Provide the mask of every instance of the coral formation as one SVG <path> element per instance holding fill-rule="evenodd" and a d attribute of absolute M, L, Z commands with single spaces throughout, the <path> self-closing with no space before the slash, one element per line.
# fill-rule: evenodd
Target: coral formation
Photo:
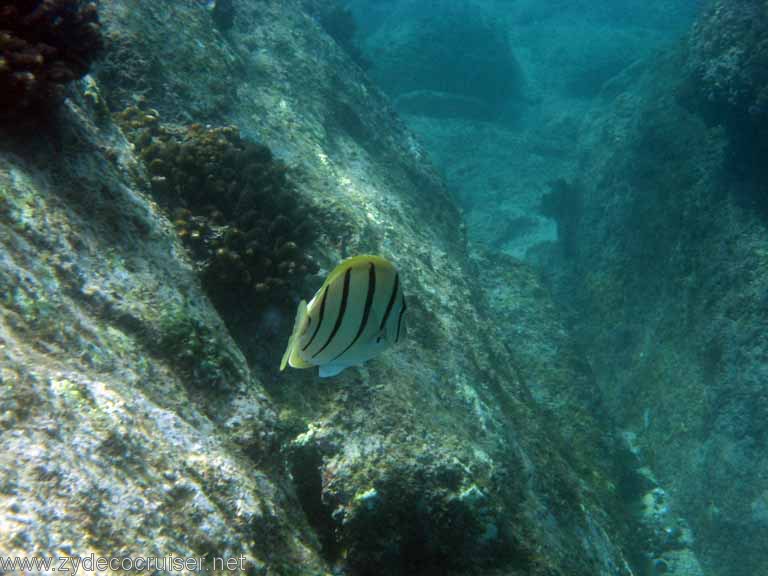
<path fill-rule="evenodd" d="M 317 271 L 317 267 L 307 250 L 315 234 L 309 211 L 289 180 L 287 166 L 273 157 L 268 147 L 242 139 L 235 127 L 212 127 L 195 124 L 184 127 L 161 124 L 157 112 L 131 107 L 119 114 L 118 119 L 137 147 L 150 173 L 153 193 L 172 215 L 178 234 L 189 250 L 213 301 L 237 301 L 239 297 L 249 297 L 249 302 L 265 301 L 270 292 L 298 287 L 304 277 Z M 280 297 L 281 301 L 292 304 L 290 298 Z"/>
<path fill-rule="evenodd" d="M 389 446 L 396 453 L 385 471 L 364 465 L 347 455 L 330 453 L 336 440 L 318 427 L 298 436 L 286 451 L 301 505 L 320 538 L 323 554 L 329 562 L 346 567 L 350 574 L 441 574 L 466 568 L 493 565 L 514 551 L 515 545 L 500 528 L 501 520 L 492 502 L 499 497 L 488 478 L 474 483 L 448 454 L 438 452 L 420 457 L 407 447 Z"/>
<path fill-rule="evenodd" d="M 13 116 L 17 110 L 45 109 L 60 96 L 62 87 L 71 81 L 80 78 L 88 72 L 90 64 L 103 46 L 96 3 L 78 0 L 16 0 L 12 2 L 4 0 L 0 4 L 0 111 L 0 117 Z"/>

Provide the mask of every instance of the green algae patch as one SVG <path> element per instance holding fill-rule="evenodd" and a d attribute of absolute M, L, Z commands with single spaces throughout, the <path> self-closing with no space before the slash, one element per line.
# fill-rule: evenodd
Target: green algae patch
<path fill-rule="evenodd" d="M 192 377 L 192 382 L 199 386 L 214 385 L 222 385 L 242 378 L 242 367 L 232 353 L 230 342 L 224 340 L 219 333 L 199 317 L 194 305 L 186 301 L 180 301 L 172 304 L 163 309 L 156 323 L 158 350 L 185 374 Z"/>

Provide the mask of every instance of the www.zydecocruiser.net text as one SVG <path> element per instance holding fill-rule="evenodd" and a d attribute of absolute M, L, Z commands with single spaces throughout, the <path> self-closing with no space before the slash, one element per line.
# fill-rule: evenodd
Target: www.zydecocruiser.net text
<path fill-rule="evenodd" d="M 225 558 L 219 557 L 204 558 L 200 557 L 180 557 L 171 555 L 160 557 L 103 557 L 92 554 L 88 556 L 46 557 L 26 557 L 22 556 L 10 557 L 0 556 L 0 574 L 60 573 L 74 576 L 78 574 L 95 574 L 120 571 L 127 572 L 150 572 L 154 571 L 169 572 L 178 574 L 221 571 L 246 571 L 246 556 Z"/>

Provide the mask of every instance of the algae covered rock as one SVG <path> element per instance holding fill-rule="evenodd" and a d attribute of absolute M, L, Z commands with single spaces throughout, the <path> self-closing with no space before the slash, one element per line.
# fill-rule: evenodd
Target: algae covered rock
<path fill-rule="evenodd" d="M 636 436 L 637 444 L 673 511 L 685 517 L 697 543 L 682 542 L 688 550 L 695 550 L 704 573 L 745 576 L 760 573 L 768 567 L 765 547 L 768 531 L 754 510 L 759 509 L 768 462 L 763 445 L 766 437 L 765 355 L 768 345 L 765 330 L 768 277 L 763 165 L 752 160 L 761 147 L 743 148 L 743 128 L 729 122 L 716 83 L 710 87 L 722 114 L 715 123 L 705 109 L 690 106 L 688 79 L 679 71 L 702 63 L 699 53 L 683 50 L 660 56 L 584 127 L 583 182 L 585 186 L 581 221 L 574 231 L 570 287 L 559 292 L 572 311 L 575 328 L 587 351 L 608 410 Z M 737 30 L 727 27 L 710 29 L 715 38 L 726 37 L 731 48 L 749 42 L 751 26 Z M 719 14 L 727 20 L 755 2 L 716 3 L 703 17 L 705 23 Z M 723 71 L 724 88 L 759 81 L 759 77 L 740 79 L 739 66 Z M 653 545 L 673 525 L 656 523 Z M 648 509 L 657 502 L 659 493 L 649 496 Z"/>
<path fill-rule="evenodd" d="M 768 5 L 760 0 L 741 0 L 730 2 L 717 0 L 710 3 L 699 17 L 689 37 L 688 44 L 687 69 L 693 84 L 689 89 L 695 91 L 694 97 L 700 107 L 717 120 L 734 123 L 741 128 L 750 123 L 763 133 L 763 143 L 768 139 L 765 134 L 768 127 Z"/>
<path fill-rule="evenodd" d="M 300 566 L 322 573 L 323 563 L 304 543 L 308 529 L 275 459 L 278 424 L 272 405 L 183 258 L 173 227 L 155 204 L 139 191 L 141 182 L 130 177 L 136 161 L 129 146 L 112 125 L 97 129 L 86 98 L 64 105 L 57 134 L 61 149 L 41 138 L 4 139 L 0 149 L 0 437 L 0 553 L 4 557 L 94 556 L 109 558 L 168 557 L 203 558 L 209 570 L 214 557 L 243 559 L 243 572 L 262 575 L 267 566 Z"/>
<path fill-rule="evenodd" d="M 99 77 L 104 98 L 114 113 L 134 105 L 144 99 L 149 99 L 167 123 L 214 122 L 221 124 L 226 115 L 238 104 L 237 89 L 245 79 L 236 47 L 224 41 L 222 31 L 216 21 L 221 13 L 206 2 L 139 2 L 129 10 L 121 0 L 100 3 L 99 12 L 105 47 L 103 55 L 93 68 Z M 224 0 L 217 4 L 221 11 L 229 2 Z M 237 2 L 234 2 L 234 25 L 237 21 Z M 229 16 L 224 13 L 224 25 Z"/>

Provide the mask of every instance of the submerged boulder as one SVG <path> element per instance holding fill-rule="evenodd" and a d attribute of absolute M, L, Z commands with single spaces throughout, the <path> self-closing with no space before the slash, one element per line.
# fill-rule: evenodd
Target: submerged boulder
<path fill-rule="evenodd" d="M 764 146 L 768 139 L 768 7 L 765 2 L 757 0 L 739 0 L 734 2 L 712 1 L 698 19 L 689 37 L 686 68 L 690 78 L 687 94 L 712 121 L 724 121 L 732 125 L 736 132 L 743 131 L 751 124 L 753 129 L 761 134 Z"/>
<path fill-rule="evenodd" d="M 400 5 L 366 41 L 367 54 L 373 63 L 371 74 L 405 112 L 413 114 L 491 119 L 504 117 L 523 96 L 524 78 L 509 41 L 506 30 L 495 21 L 491 14 L 485 14 L 476 7 L 448 3 L 424 5 L 411 3 Z"/>

